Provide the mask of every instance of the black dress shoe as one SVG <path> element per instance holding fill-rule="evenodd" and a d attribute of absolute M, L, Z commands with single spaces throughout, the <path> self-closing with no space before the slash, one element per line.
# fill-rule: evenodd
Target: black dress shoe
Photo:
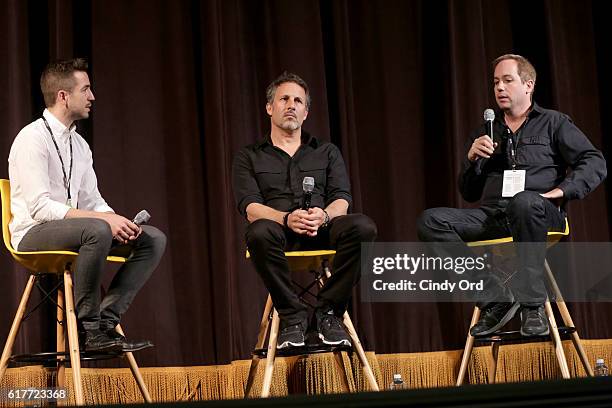
<path fill-rule="evenodd" d="M 119 333 L 114 329 L 108 329 L 104 332 L 107 336 L 120 342 L 121 346 L 121 351 L 126 352 L 133 352 L 148 348 L 154 346 L 152 342 L 147 340 L 139 341 L 128 341 L 124 336 Z"/>
<path fill-rule="evenodd" d="M 470 329 L 470 334 L 475 337 L 478 336 L 484 336 L 489 335 L 499 330 L 513 318 L 520 306 L 518 302 L 505 302 L 503 303 L 495 303 L 482 310 L 480 318 L 476 324 Z"/>
<path fill-rule="evenodd" d="M 520 331 L 521 335 L 528 337 L 535 336 L 543 336 L 549 334 L 549 327 L 543 305 L 533 307 L 524 307 L 521 311 L 521 327 Z"/>
<path fill-rule="evenodd" d="M 83 350 L 89 352 L 122 352 L 122 345 L 121 341 L 110 337 L 105 333 L 98 329 L 96 330 L 89 330 L 84 332 L 83 336 Z"/>

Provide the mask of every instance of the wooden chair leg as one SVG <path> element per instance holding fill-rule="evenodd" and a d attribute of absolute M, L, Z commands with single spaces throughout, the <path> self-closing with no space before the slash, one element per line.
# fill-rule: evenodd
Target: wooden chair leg
<path fill-rule="evenodd" d="M 66 358 L 59 353 L 64 353 L 66 349 L 65 344 L 65 315 L 64 311 L 65 307 L 65 297 L 63 288 L 60 287 L 57 292 L 57 312 L 56 319 L 57 317 L 56 330 L 56 350 L 58 354 L 57 363 L 57 375 L 56 379 L 57 387 L 61 388 L 65 388 L 65 364 Z"/>
<path fill-rule="evenodd" d="M 79 347 L 77 323 L 73 293 L 73 284 L 70 270 L 66 269 L 64 273 L 64 282 L 66 305 L 66 311 L 68 335 L 68 339 L 70 354 L 70 358 L 72 370 L 76 404 L 81 406 L 85 403 L 81 378 L 80 352 Z"/>
<path fill-rule="evenodd" d="M 577 331 L 574 331 L 571 335 L 572 342 L 579 356 L 583 366 L 588 376 L 594 376 L 594 373 L 582 344 L 580 337 Z M 564 301 L 557 301 L 556 303 L 563 321 L 566 326 L 576 328 L 571 317 L 568 309 Z"/>
<path fill-rule="evenodd" d="M 272 300 L 270 294 L 267 299 L 263 314 L 261 319 L 258 337 L 255 349 L 260 349 L 264 346 L 267 335 L 268 329 L 270 325 L 270 317 L 272 309 Z M 250 367 L 246 386 L 245 388 L 244 397 L 248 399 L 257 372 L 257 368 L 260 360 L 258 356 L 253 355 Z"/>
<path fill-rule="evenodd" d="M 458 375 L 456 383 L 456 386 L 461 386 L 464 381 L 474 344 L 474 337 L 470 333 L 469 329 L 475 325 L 480 317 L 480 310 L 478 307 L 474 307 L 473 315 L 471 321 L 468 331 L 465 345 Z"/>
<path fill-rule="evenodd" d="M 133 376 L 137 384 L 146 403 L 153 403 L 147 387 L 145 383 L 141 374 L 135 358 L 132 352 L 126 352 L 125 355 L 128 360 L 129 365 Z M 125 337 L 125 335 L 122 329 L 121 325 L 116 325 L 115 329 L 118 333 Z"/>
<path fill-rule="evenodd" d="M 498 356 L 499 342 L 492 342 L 490 347 L 490 351 L 488 369 L 488 381 L 490 385 L 496 382 L 496 376 Z"/>
<path fill-rule="evenodd" d="M 266 366 L 265 366 L 261 398 L 267 398 L 270 394 L 271 385 L 273 374 L 275 357 L 277 344 L 280 319 L 277 311 L 274 308 L 267 351 Z"/>
<path fill-rule="evenodd" d="M 11 355 L 15 340 L 19 330 L 23 316 L 27 307 L 27 305 L 36 277 L 35 275 L 30 275 L 24 290 L 7 339 L 0 360 L 0 382 L 1 382 L 7 368 L 9 359 Z"/>
<path fill-rule="evenodd" d="M 551 287 L 556 299 L 556 303 L 563 321 L 566 326 L 575 328 L 575 326 L 568 309 L 564 301 L 561 293 L 547 261 L 545 259 L 545 270 Z M 586 353 L 582 345 L 580 337 L 576 329 L 571 335 L 571 339 L 585 369 L 587 375 L 592 377 L 594 374 Z"/>
<path fill-rule="evenodd" d="M 545 309 L 547 317 L 548 317 L 551 334 L 556 355 L 558 360 L 562 375 L 564 379 L 570 379 L 569 369 L 558 330 L 556 322 L 549 300 L 545 301 Z"/>
<path fill-rule="evenodd" d="M 348 312 L 343 313 L 343 322 L 346 329 L 347 333 L 351 339 L 353 347 L 357 353 L 363 368 L 365 376 L 369 384 L 372 391 L 379 391 L 379 387 L 378 385 L 372 369 L 366 356 L 362 345 L 360 341 Z M 331 271 L 326 261 L 324 261 L 323 268 L 327 279 L 331 278 Z M 318 281 L 321 288 L 323 286 L 323 282 L 320 278 Z"/>
<path fill-rule="evenodd" d="M 353 347 L 357 353 L 363 368 L 364 374 L 367 380 L 372 391 L 379 391 L 379 387 L 370 364 L 367 358 L 362 345 L 350 318 L 348 312 L 345 312 L 343 316 L 343 322 L 348 334 L 351 339 Z"/>
<path fill-rule="evenodd" d="M 349 382 L 347 371 L 347 368 L 344 363 L 343 354 L 341 351 L 335 351 L 333 354 L 337 369 L 339 370 L 339 374 L 341 377 L 343 390 L 342 391 L 346 393 L 351 392 L 351 388 Z"/>

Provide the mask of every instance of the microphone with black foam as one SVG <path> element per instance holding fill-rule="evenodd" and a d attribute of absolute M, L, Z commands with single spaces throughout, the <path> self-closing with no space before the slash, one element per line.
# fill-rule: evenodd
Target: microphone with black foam
<path fill-rule="evenodd" d="M 483 112 L 484 119 L 486 123 L 486 130 L 488 135 L 494 143 L 493 127 L 493 123 L 495 118 L 495 113 L 493 109 L 488 108 Z M 475 173 L 479 176 L 482 172 L 482 168 L 487 159 L 488 158 L 478 157 L 475 168 Z"/>
<path fill-rule="evenodd" d="M 302 185 L 303 186 L 304 198 L 302 208 L 303 210 L 307 210 L 309 209 L 311 205 L 312 193 L 314 189 L 315 183 L 314 178 L 312 177 L 306 176 L 308 177 L 304 177 Z"/>

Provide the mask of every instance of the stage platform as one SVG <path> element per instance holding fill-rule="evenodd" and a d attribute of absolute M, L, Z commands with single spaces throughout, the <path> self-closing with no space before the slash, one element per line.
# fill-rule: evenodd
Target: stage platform
<path fill-rule="evenodd" d="M 535 343 L 504 345 L 500 347 L 497 377 L 499 384 L 482 387 L 487 381 L 487 347 L 476 347 L 469 367 L 467 381 L 472 386 L 454 387 L 462 350 L 436 352 L 375 355 L 372 351 L 367 354 L 381 389 L 386 389 L 394 373 L 401 373 L 409 390 L 398 392 L 370 393 L 356 356 L 345 355 L 345 364 L 351 367 L 349 374 L 350 394 L 343 393 L 339 374 L 331 354 L 278 358 L 271 391 L 274 397 L 290 397 L 265 400 L 254 399 L 244 400 L 244 391 L 250 360 L 235 361 L 226 365 L 187 367 L 142 368 L 143 377 L 155 402 L 186 406 L 211 405 L 205 401 L 218 400 L 213 406 L 262 406 L 299 406 L 315 404 L 319 406 L 397 406 L 402 405 L 425 406 L 548 406 L 556 400 L 555 406 L 612 406 L 612 382 L 599 378 L 587 378 L 571 343 L 567 340 L 563 346 L 568 357 L 570 372 L 575 379 L 559 381 L 561 377 L 552 347 L 549 343 Z M 87 405 L 117 404 L 121 405 L 142 403 L 142 398 L 128 368 L 110 369 L 85 368 L 82 374 Z M 0 389 L 32 387 L 47 387 L 54 382 L 55 371 L 38 366 L 9 368 Z M 590 361 L 594 364 L 595 358 L 604 358 L 609 366 L 612 361 L 612 340 L 583 340 Z M 256 395 L 261 387 L 262 363 L 254 387 Z M 70 369 L 67 369 L 67 385 L 70 396 L 72 387 Z M 12 401 L 2 400 L 0 406 L 20 406 Z"/>
<path fill-rule="evenodd" d="M 259 399 L 172 403 L 165 403 L 149 405 L 141 404 L 135 406 L 141 408 L 149 407 L 220 408 L 257 408 L 262 407 L 279 408 L 283 407 L 292 408 L 307 407 L 328 408 L 337 408 L 341 407 L 354 408 L 412 407 L 429 408 L 437 407 L 454 408 L 515 408 L 533 407 L 544 408 L 574 407 L 587 408 L 612 406 L 612 377 L 605 378 L 582 378 L 566 380 L 553 380 L 524 383 L 511 383 L 398 391 L 366 392 L 310 396 L 304 395 Z M 106 406 L 104 407 L 119 407 L 123 405 Z"/>

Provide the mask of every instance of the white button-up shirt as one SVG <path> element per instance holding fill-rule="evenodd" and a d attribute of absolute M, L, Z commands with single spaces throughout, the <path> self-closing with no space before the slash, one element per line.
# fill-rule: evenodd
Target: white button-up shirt
<path fill-rule="evenodd" d="M 50 221 L 63 219 L 70 208 L 67 204 L 68 196 L 60 159 L 52 138 L 42 118 L 24 127 L 15 138 L 9 154 L 9 175 L 11 187 L 11 210 L 13 217 L 9 224 L 12 246 L 17 249 L 20 241 L 30 228 L 38 224 Z M 104 200 L 98 190 L 96 177 L 93 167 L 92 153 L 87 143 L 75 130 L 75 125 L 68 128 L 57 119 L 52 113 L 45 109 L 43 115 L 52 131 L 62 156 L 66 178 L 70 173 L 70 139 L 72 139 L 73 161 L 70 188 L 72 205 L 79 209 L 103 212 L 113 211 Z"/>

